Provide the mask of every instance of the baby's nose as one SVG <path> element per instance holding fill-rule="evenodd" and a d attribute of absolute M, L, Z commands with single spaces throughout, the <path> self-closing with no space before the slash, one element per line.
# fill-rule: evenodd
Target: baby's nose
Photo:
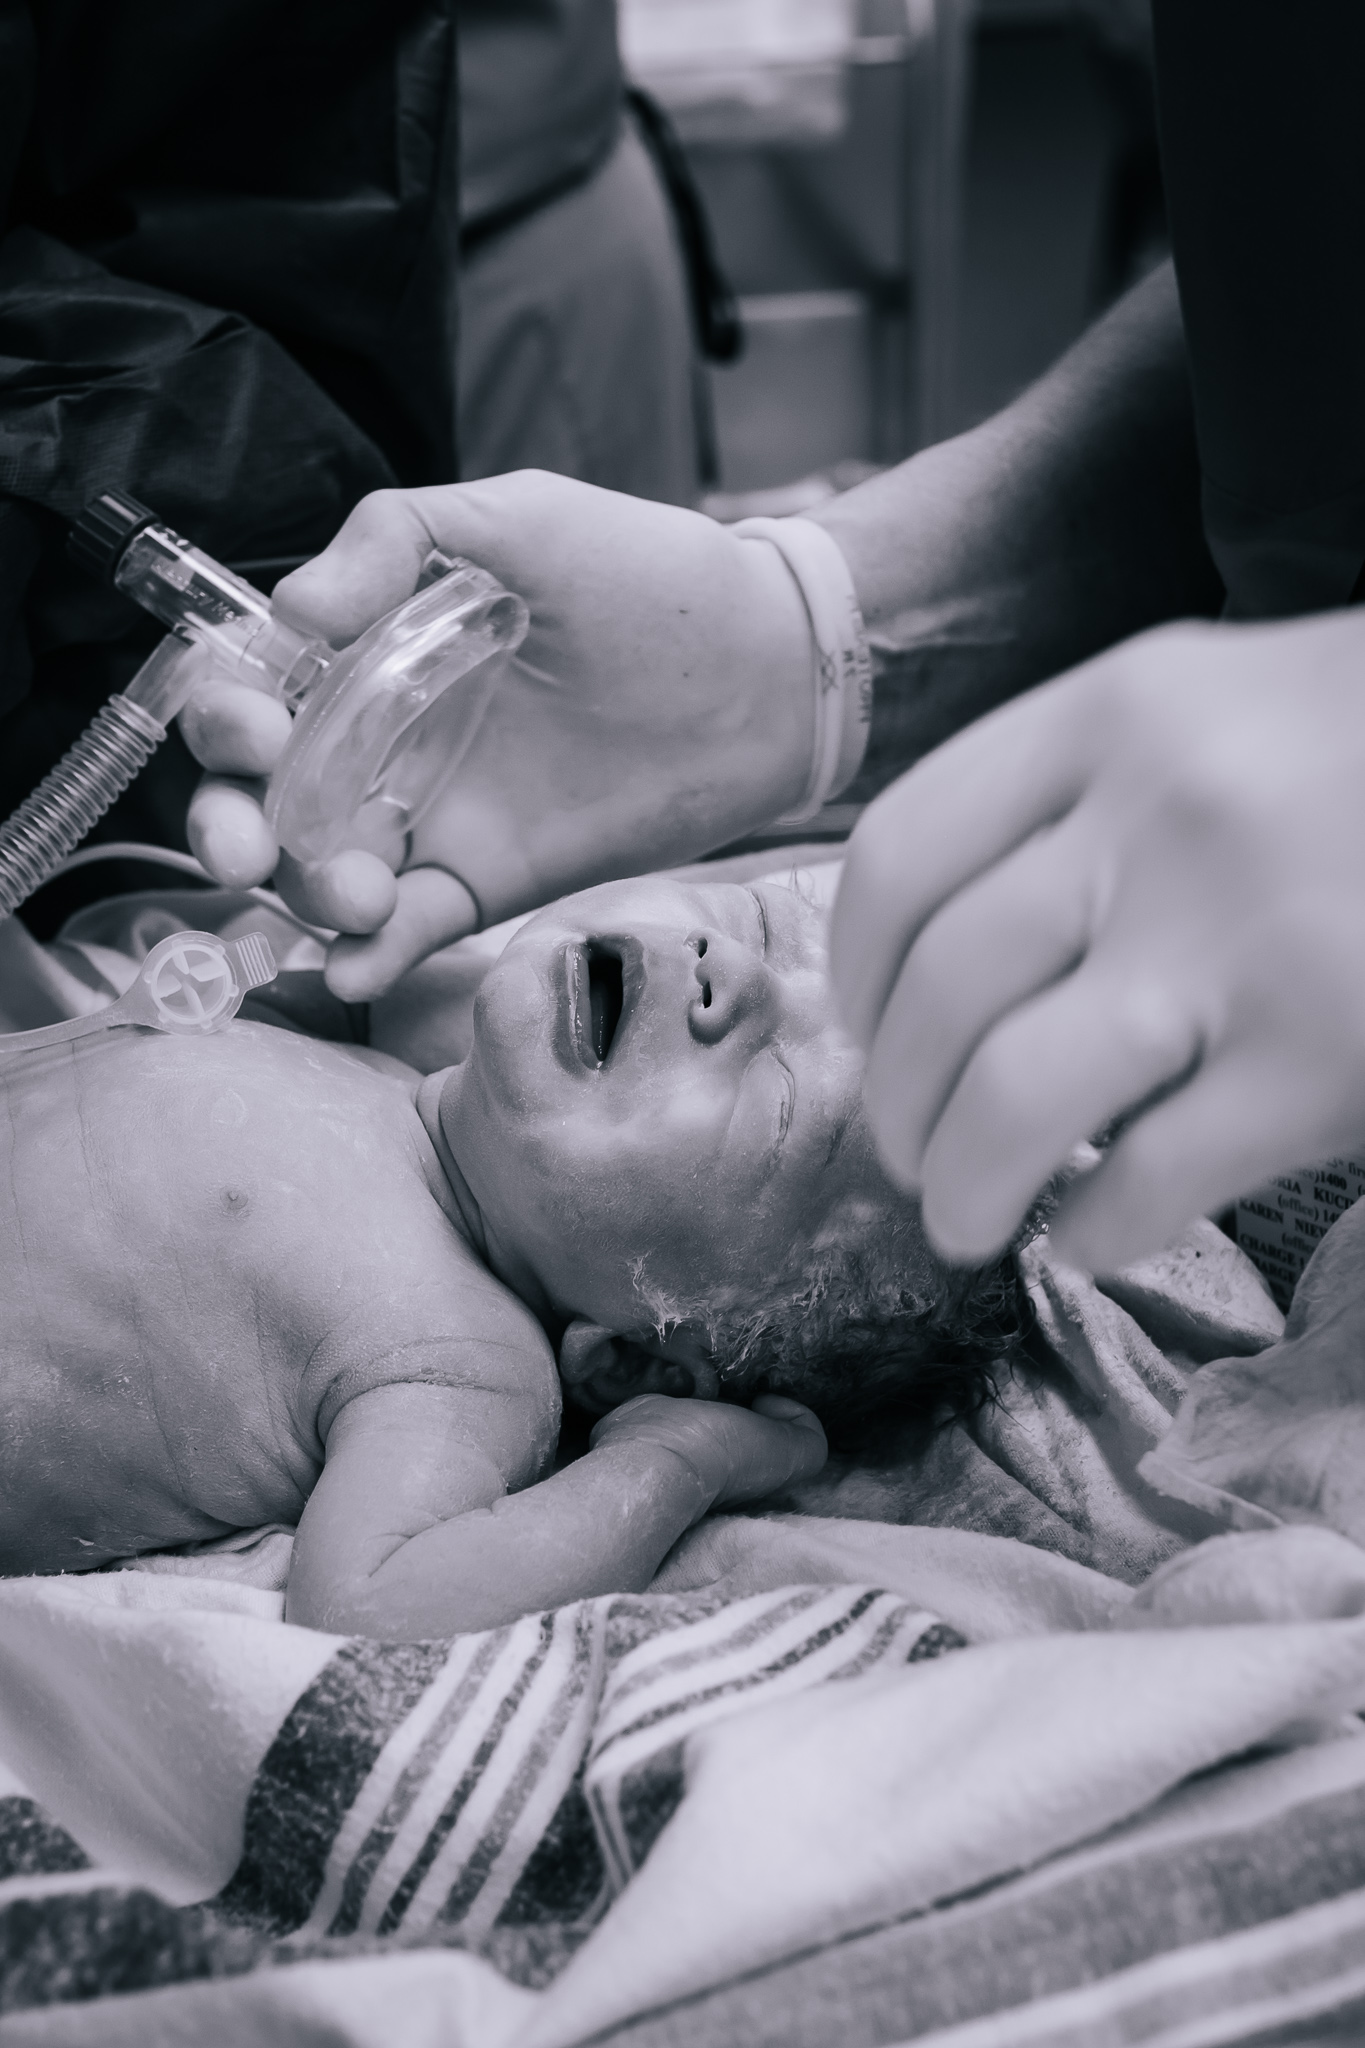
<path fill-rule="evenodd" d="M 728 937 L 697 933 L 688 942 L 698 954 L 692 975 L 698 988 L 688 1007 L 688 1022 L 693 1035 L 705 1043 L 715 1043 L 741 1023 L 753 1017 L 765 1018 L 771 1003 L 772 979 L 765 965 L 749 950 Z"/>

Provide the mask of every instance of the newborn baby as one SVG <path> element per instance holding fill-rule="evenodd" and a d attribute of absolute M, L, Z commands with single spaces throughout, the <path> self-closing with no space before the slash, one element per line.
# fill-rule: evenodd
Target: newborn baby
<path fill-rule="evenodd" d="M 413 1640 L 489 1627 L 539 1607 L 646 1584 L 681 1533 L 711 1507 L 755 1498 L 819 1470 L 826 1448 L 816 1416 L 774 1388 L 818 1398 L 869 1348 L 931 1359 L 991 1293 L 947 1277 L 920 1235 L 913 1209 L 882 1180 L 860 1112 L 860 1059 L 835 1026 L 823 969 L 823 914 L 792 889 L 652 880 L 603 886 L 554 906 L 523 927 L 482 984 L 469 1058 L 425 1079 L 393 1059 L 245 1022 L 196 1042 L 126 1029 L 23 1055 L 0 1070 L 4 1095 L 3 1446 L 0 1452 L 0 1568 L 10 1573 L 66 1571 L 271 1521 L 299 1522 L 286 1614 L 317 1627 Z M 560 1420 L 562 1378 L 600 1413 L 590 1452 L 550 1475 Z"/>

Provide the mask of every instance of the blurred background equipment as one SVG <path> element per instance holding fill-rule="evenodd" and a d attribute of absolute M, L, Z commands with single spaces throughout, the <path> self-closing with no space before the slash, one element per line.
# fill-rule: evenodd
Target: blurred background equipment
<path fill-rule="evenodd" d="M 1041 372 L 1107 302 L 1165 253 L 1145 0 L 619 0 L 621 48 L 627 72 L 663 106 L 679 133 L 710 217 L 721 266 L 738 292 L 746 343 L 741 361 L 711 372 L 720 491 L 707 503 L 723 518 L 755 510 L 792 511 L 992 412 Z"/>
<path fill-rule="evenodd" d="M 622 53 L 628 70 L 666 108 L 684 142 L 713 224 L 722 265 L 739 293 L 747 346 L 742 361 L 712 377 L 722 490 L 742 493 L 779 486 L 838 463 L 887 464 L 946 431 L 959 262 L 968 16 L 962 0 L 621 0 Z"/>

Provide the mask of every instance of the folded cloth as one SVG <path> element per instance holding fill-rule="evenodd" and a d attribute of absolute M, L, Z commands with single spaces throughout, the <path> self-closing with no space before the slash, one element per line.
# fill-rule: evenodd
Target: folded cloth
<path fill-rule="evenodd" d="M 662 1995 L 653 1973 L 670 1958 L 670 1927 L 656 1923 L 632 1951 L 607 2024 L 581 2023 L 589 1995 L 605 2002 L 611 1916 L 581 1955 L 579 1980 L 536 1992 L 515 1986 L 475 1954 L 430 1948 L 290 1963 L 227 1980 L 192 1981 L 19 2013 L 0 2023 L 5 2048 L 356 2048 L 712 2048 L 873 2048 L 913 2042 L 924 2048 L 1097 2048 L 1097 2043 L 1199 2043 L 1201 2048 L 1359 2042 L 1365 2029 L 1362 1960 L 1365 1943 L 1365 1743 L 1342 1741 L 1229 1763 L 1182 1786 L 1139 1815 L 1084 1845 L 921 1912 L 889 1913 L 855 1930 L 823 1930 L 765 1963 L 737 1970 L 704 1966 L 683 1990 Z M 718 1858 L 709 1858 L 689 1889 L 705 1891 Z"/>
<path fill-rule="evenodd" d="M 1210 1538 L 1162 1566 L 1113 1617 L 1113 1626 L 1132 1628 L 1186 1626 L 1236 1622 L 1347 1618 L 1365 1614 L 1365 1550 L 1330 1531 L 1311 1527 L 1283 1528 Z"/>
<path fill-rule="evenodd" d="M 1365 1545 L 1365 1208 L 1365 1201 L 1347 1211 L 1325 1235 L 1298 1282 L 1281 1340 L 1252 1358 L 1231 1357 L 1203 1367 L 1191 1384 L 1168 1431 L 1143 1459 L 1139 1471 L 1148 1485 L 1234 1529 L 1274 1528 L 1284 1523 L 1317 1523 Z"/>
<path fill-rule="evenodd" d="M 681 1592 L 710 1586 L 734 1599 L 802 1582 L 878 1583 L 935 1614 L 973 1643 L 1112 1626 L 1133 1600 L 1128 1586 L 1034 1545 L 966 1530 L 892 1526 L 868 1521 L 781 1514 L 754 1516 L 731 1514 L 708 1517 L 675 1545 L 652 1584 L 651 1592 Z"/>
<path fill-rule="evenodd" d="M 186 1543 L 172 1550 L 139 1554 L 102 1568 L 106 1574 L 127 1571 L 174 1577 L 221 1581 L 258 1589 L 264 1594 L 276 1596 L 272 1618 L 283 1618 L 284 1592 L 287 1584 L 296 1529 L 275 1523 L 233 1532 L 224 1537 Z"/>
<path fill-rule="evenodd" d="M 1307 1594 L 1324 1569 L 1365 1593 L 1350 1545 L 1315 1531 L 1229 1537 L 1170 1565 L 1143 1629 L 1039 1631 L 1039 1597 L 1024 1595 L 1025 1631 L 969 1645 L 910 1595 L 861 1582 L 736 1591 L 737 1575 L 775 1572 L 774 1534 L 814 1557 L 819 1527 L 789 1524 L 753 1544 L 735 1517 L 732 1542 L 698 1532 L 690 1568 L 728 1567 L 709 1587 L 592 1601 L 452 1643 L 391 1645 L 343 1640 L 261 1619 L 244 1603 L 278 1597 L 231 1582 L 128 1572 L 0 1585 L 0 2035 L 12 2044 L 328 2043 L 328 2048 L 681 2048 L 805 2048 L 943 2039 L 945 2048 L 1149 2038 L 1148 2019 L 1201 2018 L 1200 2042 L 1220 2043 L 1348 2006 L 1365 1984 L 1365 1742 L 1339 1733 L 1365 1701 L 1365 1623 L 1358 1618 L 1210 1627 L 1248 1572 L 1227 1560 L 1311 1539 L 1341 1553 L 1297 1574 Z M 891 1529 L 892 1577 L 952 1593 L 956 1548 L 966 1606 L 980 1606 L 992 1548 L 1020 1587 L 1019 1545 L 950 1532 Z M 1034 1553 L 1084 1621 L 1098 1616 L 1103 1588 L 1079 1567 Z M 825 1525 L 852 1573 L 879 1532 Z M 1246 1756 L 1299 1732 L 1319 1738 L 1284 1755 Z M 1145 1604 L 1112 1587 L 1115 1618 Z"/>
<path fill-rule="evenodd" d="M 583 1938 L 645 1857 L 683 1796 L 685 1745 L 718 1720 L 814 1685 L 849 1681 L 961 1646 L 960 1635 L 897 1594 L 868 1586 L 788 1586 L 732 1600 L 721 1589 L 591 1600 L 453 1642 L 390 1644 L 339 1639 L 262 1616 L 259 1605 L 279 1596 L 226 1581 L 126 1572 L 0 1583 L 0 2013 L 400 1941 L 456 1942 L 491 1954 L 514 1980 L 544 1982 Z"/>
<path fill-rule="evenodd" d="M 1262 1351 L 1279 1337 L 1284 1323 L 1259 1274 L 1236 1246 L 1211 1224 L 1200 1220 L 1168 1252 L 1100 1283 L 1053 1260 L 1045 1234 L 1019 1255 L 1038 1326 L 1028 1355 L 1001 1379 L 994 1402 L 895 1461 L 832 1459 L 825 1473 L 784 1496 L 782 1504 L 800 1512 L 924 1524 L 1016 1538 L 1129 1584 L 1137 1584 L 1162 1562 L 1222 1526 L 1187 1497 L 1173 1498 L 1152 1483 L 1142 1459 L 1165 1437 L 1178 1404 L 1208 1371 L 1205 1359 Z"/>
<path fill-rule="evenodd" d="M 686 1797 L 646 1864 L 513 2038 L 517 2048 L 610 2042 L 613 2048 L 800 2048 L 942 2040 L 944 2048 L 1092 2048 L 1105 2041 L 1232 2042 L 1334 2007 L 1365 1992 L 1365 1741 L 1358 1735 L 1299 1750 L 1289 1771 L 1237 1768 L 1171 1798 L 1178 1783 L 1310 1719 L 1325 1721 L 1365 1704 L 1365 1622 L 1074 1635 L 981 1645 L 927 1666 L 781 1703 L 708 1729 L 688 1750 Z"/>

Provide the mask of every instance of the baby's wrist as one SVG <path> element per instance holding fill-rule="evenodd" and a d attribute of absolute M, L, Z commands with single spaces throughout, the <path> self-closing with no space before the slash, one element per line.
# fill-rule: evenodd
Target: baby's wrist
<path fill-rule="evenodd" d="M 706 1513 L 724 1487 L 726 1471 L 710 1472 L 672 1438 L 672 1430 L 661 1430 L 657 1435 L 642 1423 L 624 1424 L 620 1435 L 610 1433 L 613 1416 L 605 1417 L 592 1434 L 593 1455 L 616 1454 L 625 1484 L 632 1480 L 642 1484 L 658 1508 L 671 1507 L 680 1519 L 680 1527 L 686 1527 Z"/>

